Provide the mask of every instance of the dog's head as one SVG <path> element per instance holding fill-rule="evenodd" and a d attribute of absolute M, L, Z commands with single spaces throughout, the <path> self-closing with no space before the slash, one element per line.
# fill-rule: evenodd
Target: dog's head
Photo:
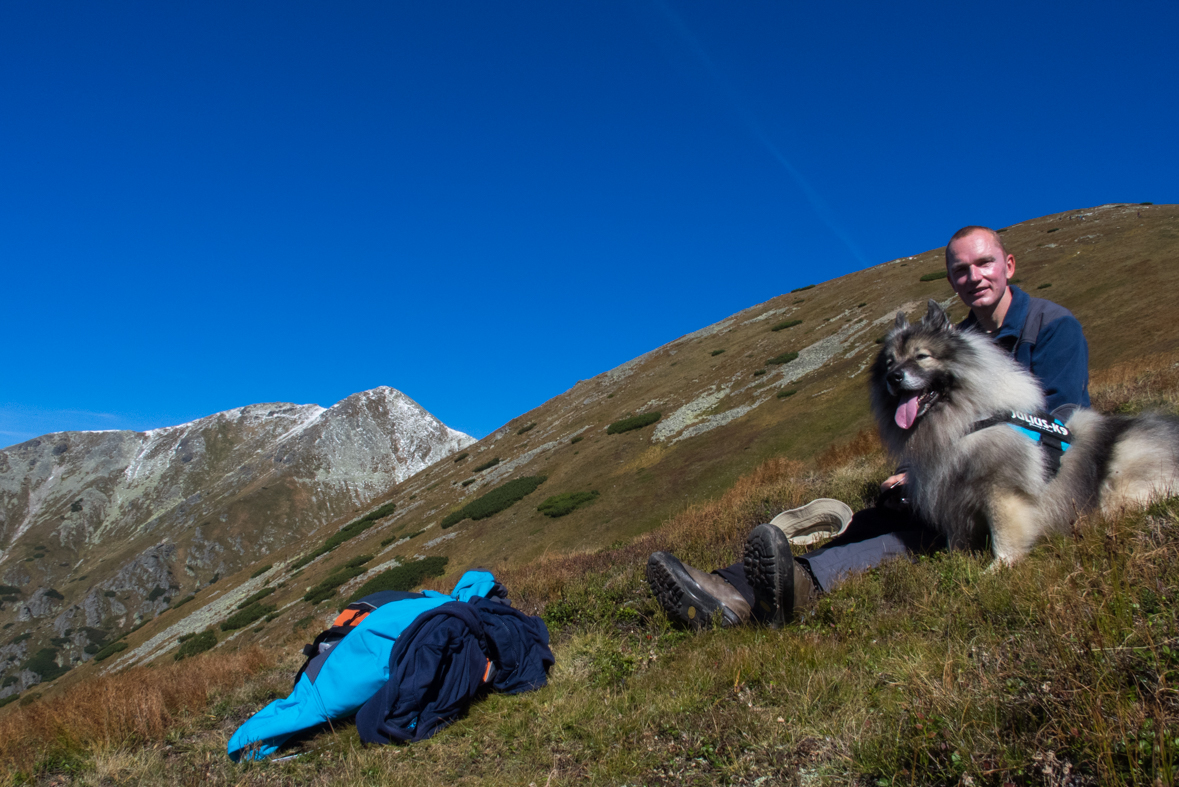
<path fill-rule="evenodd" d="M 931 299 L 925 316 L 917 324 L 910 324 L 903 313 L 898 313 L 893 327 L 887 335 L 872 370 L 873 404 L 882 427 L 887 431 L 891 428 L 889 422 L 904 432 L 913 429 L 919 420 L 948 401 L 954 384 L 951 368 L 954 354 L 962 352 L 961 341 L 956 341 L 957 333 L 941 306 Z"/>

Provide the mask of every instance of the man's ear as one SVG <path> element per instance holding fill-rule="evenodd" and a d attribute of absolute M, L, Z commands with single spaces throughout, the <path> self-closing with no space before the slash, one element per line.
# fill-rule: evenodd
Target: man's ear
<path fill-rule="evenodd" d="M 903 311 L 898 311 L 894 324 L 894 330 L 900 331 L 908 327 L 909 324 Z"/>
<path fill-rule="evenodd" d="M 947 314 L 935 300 L 929 298 L 927 314 L 923 318 L 921 322 L 922 326 L 927 329 L 933 331 L 949 330 L 950 324 Z"/>

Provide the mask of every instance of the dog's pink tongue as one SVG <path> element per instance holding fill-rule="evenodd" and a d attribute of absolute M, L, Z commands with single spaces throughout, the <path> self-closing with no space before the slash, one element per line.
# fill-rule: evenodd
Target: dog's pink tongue
<path fill-rule="evenodd" d="M 900 403 L 896 410 L 895 419 L 896 424 L 902 429 L 907 430 L 911 428 L 917 417 L 918 405 L 918 396 L 914 395 Z"/>

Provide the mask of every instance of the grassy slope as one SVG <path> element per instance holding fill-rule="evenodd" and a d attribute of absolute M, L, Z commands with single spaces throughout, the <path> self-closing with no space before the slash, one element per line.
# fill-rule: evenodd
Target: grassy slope
<path fill-rule="evenodd" d="M 936 252 L 862 271 L 797 295 L 786 295 L 743 313 L 742 320 L 777 308 L 794 308 L 805 323 L 785 331 L 769 332 L 774 319 L 731 327 L 728 333 L 684 340 L 645 356 L 634 373 L 619 382 L 601 376 L 525 415 L 481 443 L 460 466 L 446 460 L 391 492 L 400 510 L 344 549 L 313 564 L 271 598 L 285 610 L 277 622 L 237 638 L 234 648 L 254 640 L 279 651 L 292 645 L 291 622 L 307 618 L 309 606 L 296 600 L 304 590 L 354 554 L 381 550 L 377 544 L 394 532 L 427 532 L 385 554 L 446 554 L 457 571 L 474 562 L 493 563 L 512 588 L 537 607 L 563 594 L 568 600 L 549 609 L 552 623 L 571 622 L 577 632 L 565 643 L 562 662 L 578 660 L 577 637 L 608 643 L 606 661 L 633 665 L 647 634 L 654 649 L 677 647 L 679 635 L 656 629 L 638 572 L 651 549 L 672 545 L 702 565 L 732 559 L 748 526 L 835 484 L 837 495 L 854 503 L 864 479 L 810 478 L 796 466 L 776 461 L 797 477 L 786 490 L 737 505 L 732 492 L 749 486 L 750 478 L 735 482 L 772 456 L 810 457 L 832 443 L 846 441 L 869 424 L 859 368 L 874 350 L 869 346 L 851 359 L 839 355 L 824 368 L 792 384 L 800 393 L 786 400 L 772 400 L 732 424 L 670 447 L 651 443 L 652 428 L 607 438 L 604 425 L 698 381 L 708 383 L 737 374 L 750 375 L 766 358 L 833 332 L 817 317 L 861 309 L 886 316 L 897 304 L 950 294 L 945 280 L 919 284 L 916 278 L 942 264 Z M 1067 304 L 1086 324 L 1097 369 L 1117 358 L 1179 347 L 1175 325 L 1139 308 L 1172 284 L 1179 247 L 1175 207 L 1149 208 L 1147 227 L 1119 227 L 1132 212 L 1076 218 L 1076 212 L 1012 227 L 1006 236 L 1020 260 L 1019 276 L 1027 289 Z M 440 534 L 434 523 L 463 500 L 458 482 L 471 477 L 469 468 L 497 454 L 507 459 L 555 437 L 560 446 L 503 478 L 542 473 L 551 479 L 529 498 L 491 519 L 455 526 L 457 537 L 427 549 L 420 545 Z M 594 487 L 604 492 L 600 501 L 555 521 L 533 510 L 548 494 Z M 633 614 L 633 621 L 643 621 L 637 643 L 594 627 Z M 1143 386 L 1137 379 L 1121 380 L 1131 403 L 1157 399 L 1166 386 Z M 178 616 L 170 612 L 129 639 L 135 645 Z M 566 559 L 562 554 L 615 542 L 618 548 Z M 93 672 L 91 667 L 76 670 L 58 683 L 66 686 Z M 594 426 L 577 445 L 566 438 L 588 423 Z M 887 472 L 887 460 L 877 456 L 868 475 Z M 714 701 L 717 684 L 704 682 L 700 690 Z M 523 436 L 515 434 L 519 424 L 541 424 Z M 721 504 L 704 503 L 730 489 Z M 180 614 L 201 606 L 203 594 Z M 1050 282 L 1054 287 L 1041 293 L 1035 286 Z M 664 664 L 658 657 L 642 674 Z M 810 328 L 804 340 L 790 334 Z M 240 582 L 249 571 L 221 583 Z"/>

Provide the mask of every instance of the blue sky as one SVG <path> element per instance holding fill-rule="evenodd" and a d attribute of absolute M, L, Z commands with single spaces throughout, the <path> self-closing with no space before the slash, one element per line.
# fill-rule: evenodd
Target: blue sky
<path fill-rule="evenodd" d="M 608 2 L 134 2 L 0 3 L 0 301 L 6 338 L 0 375 L 0 447 L 60 429 L 157 428 L 255 402 L 331 403 L 380 384 L 399 388 L 453 427 L 481 436 L 585 379 L 709 323 L 798 286 L 937 246 L 963 224 L 1004 225 L 1054 212 L 1113 202 L 1179 202 L 1177 3 L 964 3 Z"/>

